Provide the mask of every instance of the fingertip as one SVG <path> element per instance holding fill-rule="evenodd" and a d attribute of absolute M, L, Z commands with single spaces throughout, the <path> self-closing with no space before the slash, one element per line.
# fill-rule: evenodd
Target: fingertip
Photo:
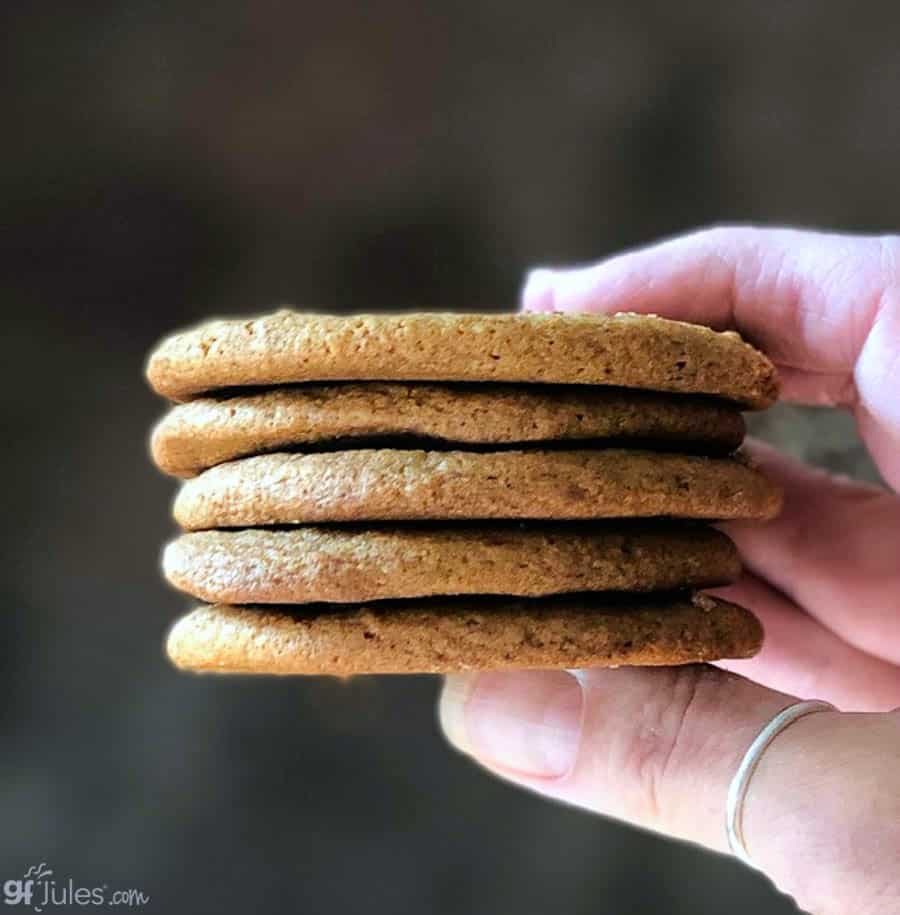
<path fill-rule="evenodd" d="M 553 779 L 565 775 L 574 765 L 581 733 L 582 713 L 582 690 L 579 682 L 567 672 L 558 670 L 485 671 L 481 673 L 449 676 L 446 680 L 439 707 L 440 723 L 450 742 L 458 749 L 496 771 L 533 779 Z"/>
<path fill-rule="evenodd" d="M 553 312 L 555 308 L 553 291 L 555 276 L 554 271 L 549 268 L 542 267 L 530 270 L 526 276 L 520 295 L 521 310 L 528 312 Z"/>
<path fill-rule="evenodd" d="M 613 289 L 604 289 L 605 261 L 595 265 L 560 268 L 535 268 L 527 274 L 520 297 L 522 310 L 527 312 L 562 313 L 588 312 L 595 313 L 612 313 L 622 309 Z"/>

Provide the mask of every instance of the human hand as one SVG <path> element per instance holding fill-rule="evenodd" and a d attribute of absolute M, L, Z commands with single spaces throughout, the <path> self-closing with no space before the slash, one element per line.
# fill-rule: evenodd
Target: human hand
<path fill-rule="evenodd" d="M 900 902 L 900 711 L 884 713 L 900 705 L 900 497 L 894 492 L 832 476 L 755 444 L 752 453 L 785 488 L 785 512 L 768 525 L 733 523 L 723 526 L 742 552 L 747 571 L 739 583 L 716 593 L 750 607 L 763 621 L 767 638 L 759 657 L 718 665 L 752 680 L 710 667 L 465 674 L 447 677 L 441 700 L 441 721 L 451 742 L 495 773 L 540 793 L 720 850 L 727 850 L 723 813 L 728 785 L 752 739 L 776 713 L 801 697 L 826 699 L 845 711 L 806 716 L 782 733 L 765 753 L 750 786 L 744 817 L 747 846 L 755 864 L 814 913 L 896 913 Z M 887 484 L 900 491 L 900 237 L 846 236 L 778 229 L 722 228 L 695 233 L 584 268 L 533 271 L 523 291 L 523 308 L 533 311 L 646 312 L 738 331 L 765 351 L 779 367 L 785 399 L 849 409 Z"/>

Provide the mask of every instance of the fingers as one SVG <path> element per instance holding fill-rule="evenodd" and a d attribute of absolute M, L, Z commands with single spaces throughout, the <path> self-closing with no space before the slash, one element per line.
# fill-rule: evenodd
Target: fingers
<path fill-rule="evenodd" d="M 731 523 L 722 526 L 737 544 L 746 568 L 773 585 L 847 643 L 871 655 L 900 665 L 900 497 L 881 488 L 837 477 L 783 455 L 759 443 L 752 443 L 749 449 L 766 474 L 781 483 L 785 496 L 782 514 L 766 524 Z"/>
<path fill-rule="evenodd" d="M 716 666 L 739 674 L 770 688 L 802 698 L 821 698 L 846 711 L 884 712 L 900 706 L 900 669 L 849 644 L 772 587 L 754 576 L 746 574 L 737 584 L 712 592 L 723 598 L 751 608 L 764 625 L 765 638 L 761 652 L 752 659 L 717 662 Z"/>
<path fill-rule="evenodd" d="M 731 780 L 748 746 L 768 720 L 795 700 L 714 668 L 691 666 L 680 668 L 599 670 L 568 672 L 488 672 L 447 678 L 439 711 L 448 738 L 459 748 L 493 772 L 544 795 L 724 851 L 727 847 L 724 828 L 725 797 Z M 864 911 L 873 891 L 900 893 L 894 860 L 900 845 L 900 779 L 895 762 L 900 749 L 900 724 L 891 716 L 862 716 L 821 713 L 797 721 L 771 744 L 750 785 L 744 819 L 746 841 L 752 860 L 805 907 L 818 912 Z"/>
<path fill-rule="evenodd" d="M 782 371 L 785 397 L 806 402 L 854 407 L 863 433 L 887 480 L 900 489 L 900 348 L 900 238 L 846 236 L 781 229 L 719 228 L 687 235 L 584 268 L 534 271 L 522 292 L 523 308 L 536 311 L 650 312 L 720 328 L 735 327 L 767 353 Z"/>

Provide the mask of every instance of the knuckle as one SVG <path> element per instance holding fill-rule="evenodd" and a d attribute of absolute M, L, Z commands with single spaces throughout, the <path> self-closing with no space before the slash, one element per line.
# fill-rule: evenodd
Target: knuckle
<path fill-rule="evenodd" d="M 754 242 L 759 232 L 755 226 L 732 223 L 715 223 L 707 226 L 697 232 L 698 236 L 705 240 L 712 250 L 735 250 L 749 245 Z"/>
<path fill-rule="evenodd" d="M 726 222 L 710 223 L 696 230 L 696 235 L 705 236 L 707 239 L 714 240 L 718 238 L 726 239 L 741 231 L 743 227 L 739 225 Z"/>
<path fill-rule="evenodd" d="M 670 669 L 666 680 L 655 693 L 653 700 L 645 704 L 623 749 L 624 757 L 622 762 L 633 787 L 628 803 L 630 815 L 639 821 L 663 826 L 671 819 L 670 800 L 677 792 L 672 789 L 684 771 L 686 762 L 697 753 L 695 717 L 703 715 L 701 706 L 708 702 L 728 675 L 718 669 L 700 665 L 689 665 Z"/>

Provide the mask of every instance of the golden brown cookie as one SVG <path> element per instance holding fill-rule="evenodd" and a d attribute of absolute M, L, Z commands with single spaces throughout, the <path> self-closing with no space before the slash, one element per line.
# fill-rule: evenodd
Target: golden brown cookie
<path fill-rule="evenodd" d="M 182 484 L 174 506 L 175 519 L 187 530 L 325 522 L 455 519 L 582 519 L 663 516 L 706 519 L 763 519 L 775 516 L 782 502 L 779 488 L 755 468 L 740 460 L 621 449 L 505 451 L 487 452 L 365 449 L 308 455 L 276 453 L 221 464 Z"/>
<path fill-rule="evenodd" d="M 166 547 L 163 569 L 170 583 L 204 601 L 241 604 L 331 602 L 347 603 L 437 595 L 492 594 L 535 596 L 588 590 L 653 591 L 722 585 L 735 580 L 741 571 L 736 549 L 728 537 L 712 528 L 697 525 L 615 523 L 607 525 L 507 525 L 371 528 L 302 527 L 289 530 L 202 531 L 183 535 Z"/>
<path fill-rule="evenodd" d="M 383 602 L 362 606 L 242 608 L 227 605 L 203 606 L 178 620 L 168 636 L 167 651 L 175 665 L 189 670 L 239 673 L 348 675 L 370 673 L 435 673 L 467 670 L 602 667 L 625 665 L 670 665 L 753 656 L 762 644 L 762 627 L 753 615 L 739 606 L 703 595 L 681 597 L 645 596 L 637 599 L 615 598 L 600 593 L 528 599 L 482 597 Z"/>
<path fill-rule="evenodd" d="M 777 395 L 777 378 L 770 360 L 732 332 L 718 333 L 706 327 L 646 315 L 478 314 L 420 314 L 337 317 L 284 310 L 248 320 L 213 321 L 164 340 L 150 357 L 146 372 L 153 387 L 161 394 L 177 401 L 220 388 L 335 380 L 525 382 L 609 385 L 660 391 L 717 395 L 757 409 L 770 405 Z"/>
<path fill-rule="evenodd" d="M 711 398 L 616 389 L 568 386 L 454 385 L 370 383 L 354 383 L 328 386 L 312 385 L 277 388 L 254 394 L 221 398 L 203 398 L 174 407 L 158 424 L 150 441 L 154 461 L 165 472 L 186 477 L 225 461 L 299 445 L 349 439 L 408 436 L 474 444 L 487 444 L 589 439 L 641 440 L 729 451 L 739 446 L 744 434 L 744 419 L 735 407 Z"/>

